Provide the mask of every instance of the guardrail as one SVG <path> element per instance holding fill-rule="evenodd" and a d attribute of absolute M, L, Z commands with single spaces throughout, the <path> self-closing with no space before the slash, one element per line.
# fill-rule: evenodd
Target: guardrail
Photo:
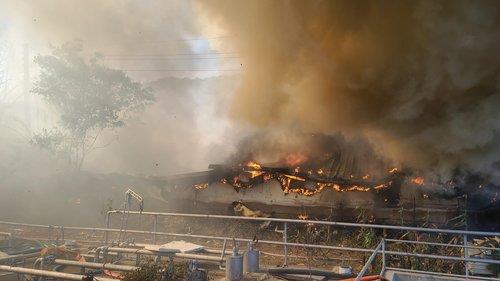
<path fill-rule="evenodd" d="M 500 236 L 500 232 L 488 232 L 442 229 L 384 225 L 308 220 L 232 216 L 220 215 L 195 214 L 149 212 L 143 212 L 112 210 L 106 214 L 106 228 L 54 226 L 0 221 L 0 224 L 44 228 L 48 229 L 49 240 L 54 231 L 59 230 L 63 238 L 65 230 L 74 230 L 100 232 L 104 232 L 104 243 L 109 244 L 109 233 L 117 233 L 121 234 L 125 231 L 129 233 L 151 235 L 155 244 L 159 235 L 187 238 L 199 238 L 226 241 L 232 237 L 164 232 L 158 232 L 158 217 L 179 217 L 247 221 L 273 222 L 282 224 L 282 240 L 259 240 L 259 244 L 279 245 L 283 247 L 283 265 L 288 266 L 288 247 L 298 247 L 316 249 L 336 250 L 366 253 L 371 253 L 370 258 L 358 275 L 361 279 L 377 256 L 382 255 L 381 264 L 382 274 L 386 268 L 393 270 L 398 269 L 386 267 L 386 262 L 389 256 L 407 256 L 421 258 L 438 259 L 465 263 L 465 275 L 460 275 L 428 272 L 432 274 L 441 274 L 445 276 L 468 277 L 467 263 L 472 262 L 492 264 L 500 264 L 500 260 L 468 257 L 468 249 L 500 251 L 500 248 L 474 246 L 468 244 L 468 236 Z M 315 244 L 296 243 L 288 242 L 288 224 L 309 224 L 344 227 L 366 228 L 388 230 L 421 232 L 428 233 L 442 233 L 462 236 L 463 244 L 450 244 L 420 241 L 389 239 L 383 239 L 374 249 Z M 464 256 L 452 256 L 436 255 L 398 251 L 391 251 L 386 247 L 392 243 L 423 244 L 433 246 L 462 248 Z M 111 218 L 112 214 L 118 214 L 142 216 L 152 216 L 154 220 L 152 231 L 140 230 L 128 230 L 111 228 Z M 234 239 L 239 242 L 248 242 L 252 240 L 240 237 Z M 494 278 L 474 276 L 475 279 L 492 280 L 499 280 Z M 419 270 L 400 269 L 406 271 L 419 273 Z"/>

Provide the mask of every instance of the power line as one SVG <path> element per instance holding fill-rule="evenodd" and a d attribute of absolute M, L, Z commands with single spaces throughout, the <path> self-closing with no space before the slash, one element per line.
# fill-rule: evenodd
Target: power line
<path fill-rule="evenodd" d="M 121 69 L 122 71 L 137 72 L 240 72 L 244 70 L 242 69 Z"/>
<path fill-rule="evenodd" d="M 180 42 L 193 41 L 212 40 L 217 40 L 231 38 L 238 37 L 235 35 L 224 35 L 226 36 L 222 36 L 204 37 L 191 38 L 181 39 L 164 40 L 152 41 L 144 41 L 142 42 L 148 44 L 151 43 L 165 43 Z"/>
<path fill-rule="evenodd" d="M 104 54 L 102 55 L 106 58 L 113 58 L 128 57 L 149 58 L 165 57 L 182 56 L 193 56 L 214 55 L 229 55 L 240 54 L 237 52 L 207 52 L 205 53 L 182 53 L 160 54 Z"/>
<path fill-rule="evenodd" d="M 233 59 L 238 59 L 243 58 L 240 56 L 232 56 L 228 57 L 118 57 L 104 58 L 105 60 L 120 61 L 142 61 L 155 60 L 153 61 L 164 60 L 166 61 L 171 60 L 212 60 Z"/>
<path fill-rule="evenodd" d="M 178 44 L 182 42 L 191 42 L 202 41 L 219 40 L 237 37 L 236 35 L 226 35 L 228 36 L 224 36 L 202 37 L 191 38 L 181 39 L 158 40 L 145 41 L 140 38 L 137 38 L 137 42 L 133 43 L 129 43 L 126 45 L 140 46 L 165 45 L 165 44 L 170 45 Z"/>

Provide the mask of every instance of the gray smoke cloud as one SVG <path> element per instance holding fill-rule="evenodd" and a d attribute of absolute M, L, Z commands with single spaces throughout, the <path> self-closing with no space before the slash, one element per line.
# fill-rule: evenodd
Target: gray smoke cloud
<path fill-rule="evenodd" d="M 378 152 L 398 165 L 406 165 L 423 172 L 447 179 L 455 168 L 484 173 L 499 180 L 500 140 L 500 70 L 499 6 L 497 1 L 288 1 L 202 1 L 203 10 L 219 27 L 239 36 L 232 41 L 242 53 L 245 72 L 232 104 L 231 117 L 238 122 L 249 123 L 261 128 L 275 127 L 285 131 L 291 128 L 307 133 L 341 133 L 348 137 L 365 137 L 375 146 Z"/>
<path fill-rule="evenodd" d="M 171 77 L 149 83 L 156 93 L 157 101 L 136 120 L 130 120 L 125 128 L 110 133 L 100 142 L 108 145 L 90 157 L 90 164 L 95 171 L 108 171 L 135 174 L 163 176 L 170 174 L 183 173 L 207 169 L 209 163 L 215 163 L 222 162 L 228 154 L 233 152 L 232 143 L 236 138 L 232 132 L 232 128 L 218 113 L 210 111 L 211 107 L 206 105 L 207 100 L 215 100 L 221 103 L 228 103 L 227 99 L 237 85 L 236 77 L 229 76 L 200 79 L 178 78 Z"/>

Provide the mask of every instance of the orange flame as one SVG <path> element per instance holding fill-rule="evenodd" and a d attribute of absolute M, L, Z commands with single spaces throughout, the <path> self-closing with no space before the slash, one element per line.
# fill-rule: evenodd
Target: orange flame
<path fill-rule="evenodd" d="M 198 184 L 195 184 L 194 186 L 196 190 L 199 190 L 207 188 L 209 185 L 209 183 L 202 183 Z"/>
<path fill-rule="evenodd" d="M 306 196 L 317 194 L 330 187 L 333 191 L 340 192 L 366 192 L 388 188 L 392 185 L 391 181 L 385 182 L 375 186 L 370 185 L 366 186 L 359 184 L 352 183 L 351 185 L 347 184 L 340 185 L 335 183 L 329 183 L 319 182 L 307 176 L 300 176 L 301 167 L 295 165 L 295 170 L 290 174 L 279 172 L 275 172 L 263 167 L 255 161 L 250 161 L 238 165 L 243 168 L 239 175 L 234 176 L 231 178 L 223 178 L 219 181 L 224 184 L 231 184 L 236 188 L 250 188 L 259 183 L 252 179 L 261 176 L 264 182 L 272 180 L 277 180 L 280 184 L 284 193 L 294 193 Z M 290 165 L 299 163 L 308 160 L 306 156 L 297 152 L 296 154 L 291 154 L 286 157 L 286 162 Z M 306 173 L 312 176 L 317 175 L 324 176 L 324 167 L 313 170 L 307 170 Z M 421 177 L 410 179 L 414 184 L 423 185 L 425 180 Z M 197 189 L 203 189 L 208 187 L 208 182 L 204 184 L 199 184 L 193 185 Z M 365 174 L 361 179 L 366 180 L 371 178 L 371 174 Z M 394 173 L 398 172 L 398 168 L 395 167 L 387 172 Z M 353 179 L 359 176 L 349 175 Z"/>
<path fill-rule="evenodd" d="M 416 178 L 412 178 L 411 181 L 413 183 L 417 185 L 420 185 L 421 186 L 425 184 L 425 181 L 423 177 L 414 177 Z"/>
<path fill-rule="evenodd" d="M 289 175 L 285 174 L 284 176 L 286 177 L 294 180 L 305 181 L 305 179 L 301 177 L 297 176 Z"/>
<path fill-rule="evenodd" d="M 356 185 L 351 187 L 350 187 L 345 190 L 346 191 L 357 191 L 366 192 L 370 190 L 371 189 L 367 187 L 357 186 Z"/>
<path fill-rule="evenodd" d="M 389 182 L 378 185 L 372 188 L 375 190 L 385 189 L 385 188 L 389 187 L 392 183 L 392 181 L 389 181 Z"/>
<path fill-rule="evenodd" d="M 259 170 L 261 169 L 261 165 L 256 162 L 252 161 L 250 161 L 245 164 L 246 166 L 254 169 Z"/>
<path fill-rule="evenodd" d="M 307 220 L 309 218 L 308 214 L 304 213 L 305 214 L 298 214 L 298 219 L 303 220 Z"/>
<path fill-rule="evenodd" d="M 254 178 L 259 176 L 265 173 L 261 171 L 246 171 L 250 174 L 250 178 Z"/>

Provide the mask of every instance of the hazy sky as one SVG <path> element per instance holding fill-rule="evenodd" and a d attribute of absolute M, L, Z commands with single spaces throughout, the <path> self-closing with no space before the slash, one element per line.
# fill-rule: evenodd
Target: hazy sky
<path fill-rule="evenodd" d="M 77 39 L 82 41 L 85 52 L 89 55 L 98 52 L 104 56 L 104 63 L 115 68 L 124 69 L 132 78 L 148 83 L 166 77 L 195 79 L 231 75 L 233 82 L 241 71 L 240 57 L 231 44 L 234 34 L 230 34 L 213 24 L 200 9 L 199 3 L 189 1 L 78 1 L 22 1 L 9 0 L 0 2 L 0 43 L 9 59 L 3 64 L 9 79 L 7 90 L 1 92 L 4 109 L 0 123 L 7 133 L 15 122 L 23 124 L 27 105 L 23 89 L 24 83 L 23 60 L 25 45 L 29 48 L 30 60 L 37 54 L 49 54 L 51 46 L 58 46 L 68 41 Z M 224 113 L 225 109 L 219 107 L 230 94 L 227 90 L 235 87 L 224 85 L 226 80 L 216 80 L 209 82 L 172 79 L 156 88 L 158 103 L 148 110 L 142 117 L 116 132 L 112 132 L 101 141 L 106 144 L 109 139 L 118 138 L 110 146 L 90 158 L 88 167 L 92 166 L 101 171 L 113 171 L 131 173 L 165 173 L 207 168 L 207 155 L 214 155 L 213 146 L 220 146 L 222 139 L 226 141 L 225 146 L 231 147 L 231 138 L 227 135 L 230 127 Z M 36 131 L 56 124 L 57 119 L 48 117 L 52 114 L 37 97 L 29 96 L 32 130 Z M 31 81 L 36 80 L 36 65 L 30 64 Z M 151 168 L 158 163 L 162 164 L 159 171 Z M 29 133 L 24 133 L 23 141 L 29 140 Z M 128 161 L 138 157 L 143 157 L 136 161 Z"/>
<path fill-rule="evenodd" d="M 234 50 L 231 46 L 231 39 L 236 34 L 229 34 L 210 23 L 196 2 L 190 1 L 63 1 L 59 0 L 33 1 L 23 1 L 7 0 L 2 2 L 0 12 L 0 23 L 2 38 L 11 48 L 16 49 L 23 44 L 28 43 L 32 54 L 47 52 L 49 45 L 59 45 L 72 39 L 82 39 L 87 53 L 98 52 L 103 54 L 110 65 L 129 70 L 130 75 L 143 79 L 152 79 L 167 76 L 205 77 L 224 74 L 230 70 L 239 70 L 240 64 Z"/>

